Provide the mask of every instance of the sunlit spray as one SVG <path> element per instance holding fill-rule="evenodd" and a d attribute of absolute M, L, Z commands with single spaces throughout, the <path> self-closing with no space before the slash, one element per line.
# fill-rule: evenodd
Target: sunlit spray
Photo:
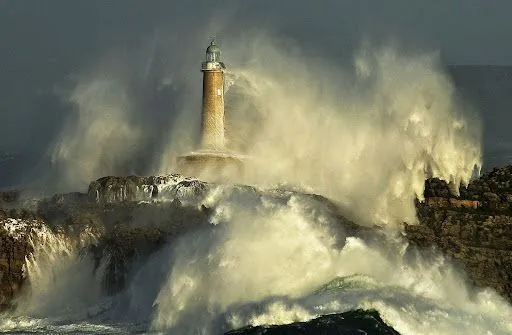
<path fill-rule="evenodd" d="M 385 321 L 403 334 L 452 334 L 456 332 L 506 334 L 512 331 L 512 308 L 492 290 L 467 290 L 463 277 L 441 256 L 428 261 L 420 257 L 408 262 L 405 257 L 406 243 L 398 239 L 380 238 L 381 244 L 371 243 L 362 238 L 347 235 L 334 213 L 320 201 L 315 200 L 311 197 L 289 192 L 244 192 L 235 187 L 222 186 L 212 191 L 203 203 L 215 210 L 211 218 L 213 226 L 198 230 L 184 236 L 158 255 L 159 262 L 142 269 L 140 273 L 153 273 L 155 265 L 169 263 L 170 271 L 154 303 L 156 309 L 152 323 L 152 330 L 170 333 L 216 334 L 248 325 L 279 324 L 309 320 L 315 316 L 362 308 L 377 309 Z M 327 228 L 328 222 L 340 228 L 336 235 Z"/>
<path fill-rule="evenodd" d="M 422 54 L 402 55 L 393 47 L 372 48 L 367 45 L 355 54 L 352 68 L 342 69 L 335 63 L 321 62 L 293 52 L 287 52 L 278 41 L 268 37 L 234 42 L 226 45 L 225 54 L 245 61 L 231 69 L 228 78 L 230 82 L 226 97 L 226 112 L 230 125 L 228 137 L 235 148 L 255 158 L 247 168 L 246 182 L 261 185 L 284 183 L 299 185 L 337 200 L 363 222 L 393 225 L 404 221 L 416 222 L 413 198 L 423 199 L 424 179 L 428 177 L 438 177 L 454 184 L 454 190 L 462 183 L 467 183 L 475 170 L 481 166 L 480 128 L 478 120 L 458 101 L 452 84 L 441 68 L 437 54 Z"/>

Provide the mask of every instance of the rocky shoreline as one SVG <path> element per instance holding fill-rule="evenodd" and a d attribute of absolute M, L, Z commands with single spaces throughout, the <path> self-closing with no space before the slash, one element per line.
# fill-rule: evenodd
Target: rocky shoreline
<path fill-rule="evenodd" d="M 178 235 L 195 227 L 207 224 L 211 209 L 204 206 L 199 207 L 189 204 L 189 198 L 204 196 L 213 185 L 198 180 L 177 175 L 147 177 L 105 177 L 91 183 L 87 193 L 74 193 L 60 194 L 35 202 L 23 198 L 23 194 L 16 191 L 0 192 L 0 310 L 13 309 L 13 300 L 23 288 L 26 280 L 25 265 L 28 257 L 33 253 L 43 226 L 52 234 L 59 234 L 68 238 L 77 246 L 87 245 L 84 251 L 95 260 L 96 267 L 108 253 L 109 261 L 103 285 L 106 294 L 115 294 L 125 288 L 132 264 L 147 257 Z M 438 250 L 465 270 L 468 280 L 477 287 L 490 287 L 512 302 L 512 165 L 492 171 L 471 182 L 467 188 L 463 186 L 456 192 L 452 186 L 437 179 L 427 180 L 424 194 L 425 200 L 416 202 L 419 224 L 404 224 L 404 235 L 412 249 Z M 361 227 L 337 214 L 337 219 L 350 234 L 359 234 L 375 228 Z M 326 203 L 336 213 L 336 205 L 318 195 L 306 195 Z M 160 197 L 172 198 L 172 202 L 157 201 Z M 248 192 L 257 192 L 248 186 L 241 186 Z M 95 243 L 82 243 L 86 239 Z M 247 333 L 262 331 L 254 329 Z"/>
<path fill-rule="evenodd" d="M 435 248 L 464 269 L 470 283 L 478 287 L 491 287 L 508 300 L 512 300 L 512 165 L 501 168 L 497 168 L 469 183 L 468 187 L 461 186 L 458 196 L 452 195 L 449 184 L 437 179 L 428 180 L 425 189 L 425 202 L 417 202 L 417 213 L 420 224 L 416 225 L 405 224 L 405 235 L 411 244 L 423 249 Z"/>

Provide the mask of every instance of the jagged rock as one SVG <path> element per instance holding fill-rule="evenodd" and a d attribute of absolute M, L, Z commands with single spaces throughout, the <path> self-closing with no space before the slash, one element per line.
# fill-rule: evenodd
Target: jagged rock
<path fill-rule="evenodd" d="M 343 313 L 326 315 L 317 318 L 306 322 L 296 322 L 291 324 L 248 327 L 228 332 L 225 335 L 240 335 L 244 334 L 251 335 L 296 334 L 355 334 L 377 334 L 382 335 L 393 334 L 400 334 L 395 330 L 386 324 L 381 318 L 378 312 L 374 310 L 356 310 Z"/>
<path fill-rule="evenodd" d="M 405 233 L 412 246 L 429 249 L 435 247 L 448 257 L 464 268 L 471 283 L 479 287 L 491 287 L 503 296 L 512 301 L 512 217 L 505 215 L 493 215 L 485 213 L 469 212 L 469 209 L 458 208 L 454 210 L 447 208 L 433 208 L 426 206 L 418 206 L 419 225 L 405 225 Z"/>
<path fill-rule="evenodd" d="M 106 235 L 100 240 L 99 244 L 91 248 L 96 264 L 95 270 L 102 260 L 104 258 L 108 259 L 103 280 L 103 284 L 104 292 L 109 295 L 117 293 L 125 288 L 126 284 L 129 280 L 133 264 L 137 262 L 145 259 L 151 254 L 163 246 L 167 240 L 168 236 L 168 232 L 158 229 L 149 229 L 135 228 L 129 229 L 119 228 L 111 234 Z"/>
<path fill-rule="evenodd" d="M 485 192 L 483 195 L 484 199 L 485 199 L 489 202 L 496 202 L 494 203 L 500 202 L 500 198 L 497 194 L 490 192 Z"/>
<path fill-rule="evenodd" d="M 450 192 L 450 188 L 449 184 L 441 180 L 434 178 L 427 180 L 425 186 L 424 196 L 428 204 L 435 207 L 434 201 L 438 203 L 440 207 L 446 206 L 445 201 L 439 199 L 447 199 L 446 201 L 453 202 L 452 208 L 458 203 L 462 205 L 458 207 L 476 207 L 468 202 L 465 206 L 462 201 L 469 200 L 479 201 L 475 204 L 481 211 L 505 213 L 512 214 L 511 206 L 512 198 L 510 195 L 512 191 L 511 185 L 512 181 L 512 166 L 506 166 L 508 167 L 496 168 L 477 179 L 471 181 L 467 187 L 463 186 L 459 187 L 459 196 L 455 196 L 454 192 Z M 428 199 L 437 199 L 437 200 L 430 200 Z"/>
<path fill-rule="evenodd" d="M 103 224 L 107 231 L 90 250 L 98 266 L 101 261 L 107 260 L 105 276 L 103 282 L 103 286 L 106 294 L 115 294 L 123 289 L 128 281 L 135 263 L 141 262 L 164 245 L 175 236 L 201 225 L 208 224 L 208 215 L 195 207 L 182 206 L 177 200 L 170 203 L 134 204 L 130 206 L 116 205 L 110 207 L 102 216 Z"/>
<path fill-rule="evenodd" d="M 29 243 L 31 230 L 44 226 L 49 230 L 67 237 L 75 245 L 87 244 L 90 246 L 82 253 L 96 260 L 96 266 L 103 261 L 107 261 L 104 277 L 104 288 L 106 293 L 113 294 L 123 289 L 130 275 L 133 264 L 146 258 L 175 236 L 200 224 L 207 224 L 209 212 L 184 204 L 179 200 L 190 195 L 199 195 L 206 191 L 206 184 L 197 180 L 185 179 L 177 175 L 158 177 L 107 177 L 91 183 L 88 193 L 75 193 L 58 194 L 39 201 L 34 211 L 19 207 L 0 209 L 0 311 L 9 307 L 12 300 L 24 283 L 23 265 L 26 258 L 33 250 Z M 139 190 L 150 199 L 159 195 L 154 192 L 158 185 L 162 190 L 170 192 L 176 196 L 172 202 L 157 202 L 138 201 L 136 194 Z M 97 190 L 102 195 L 98 202 L 89 196 Z M 156 185 L 151 193 L 143 188 L 148 185 Z M 16 229 L 12 228 L 15 222 Z"/>
<path fill-rule="evenodd" d="M 142 177 L 138 176 L 118 177 L 111 176 L 101 178 L 91 183 L 87 193 L 90 198 L 100 204 L 128 201 L 147 200 L 159 197 L 177 198 L 184 199 L 191 196 L 197 196 L 205 193 L 207 189 L 207 183 L 191 178 L 175 174 L 170 175 Z"/>
<path fill-rule="evenodd" d="M 13 202 L 19 199 L 19 195 L 20 195 L 19 191 L 15 190 L 10 190 L 12 191 L 4 191 L 0 192 L 0 201 L 5 202 Z"/>
<path fill-rule="evenodd" d="M 33 249 L 25 236 L 28 236 L 28 233 L 33 227 L 38 225 L 38 222 L 29 222 L 20 225 L 17 219 L 10 218 L 0 219 L 0 311 L 11 307 L 12 300 L 21 289 L 24 279 L 23 266 L 25 262 L 25 257 L 31 253 Z"/>
<path fill-rule="evenodd" d="M 467 187 L 460 186 L 460 196 L 451 195 L 441 197 L 449 188 L 447 183 L 436 178 L 427 180 L 424 195 L 426 200 L 422 203 L 417 202 L 417 209 L 420 225 L 405 225 L 405 233 L 412 245 L 422 248 L 428 248 L 435 247 L 464 268 L 470 281 L 474 284 L 481 287 L 491 287 L 512 301 L 512 211 L 510 206 L 512 202 L 512 165 L 500 168 L 496 168 L 477 179 L 471 181 Z"/>

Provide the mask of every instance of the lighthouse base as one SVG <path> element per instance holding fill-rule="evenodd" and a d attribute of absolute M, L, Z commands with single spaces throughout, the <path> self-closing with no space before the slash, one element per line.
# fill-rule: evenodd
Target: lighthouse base
<path fill-rule="evenodd" d="M 215 182 L 235 182 L 243 177 L 244 169 L 245 157 L 235 153 L 216 151 L 200 151 L 196 152 L 192 152 L 186 155 L 180 156 L 177 159 L 178 172 L 184 175 L 196 177 L 206 181 Z"/>

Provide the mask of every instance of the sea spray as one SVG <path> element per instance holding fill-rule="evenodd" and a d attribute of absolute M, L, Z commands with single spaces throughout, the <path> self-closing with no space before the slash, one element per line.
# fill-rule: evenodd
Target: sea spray
<path fill-rule="evenodd" d="M 50 149 L 52 165 L 60 174 L 51 187 L 63 190 L 81 188 L 92 180 L 117 170 L 121 170 L 121 165 L 129 161 L 131 155 L 136 153 L 136 144 L 141 141 L 141 128 L 130 119 L 133 103 L 130 96 L 126 81 L 118 77 L 106 75 L 101 69 L 96 69 L 76 80 L 78 81 L 66 98 L 68 104 L 73 107 L 68 116 L 67 121 Z"/>
<path fill-rule="evenodd" d="M 83 286 L 90 278 L 88 273 L 92 267 L 90 261 L 79 257 L 79 250 L 85 246 L 89 245 L 97 240 L 97 232 L 88 225 L 74 238 L 62 231 L 50 229 L 44 222 L 33 220 L 28 223 L 18 219 L 21 225 L 25 225 L 22 238 L 27 239 L 33 251 L 26 257 L 24 270 L 27 282 L 24 292 L 17 300 L 17 308 L 15 314 L 19 313 L 40 316 L 53 316 L 63 313 L 69 317 L 72 308 L 75 308 L 74 313 L 80 313 L 80 309 L 87 304 L 82 301 L 95 295 L 93 285 L 89 287 L 89 291 L 83 291 Z M 102 293 L 96 289 L 96 294 Z"/>
<path fill-rule="evenodd" d="M 509 334 L 512 330 L 512 307 L 491 290 L 475 290 L 466 288 L 463 278 L 441 255 L 431 259 L 405 257 L 404 240 L 383 237 L 380 245 L 359 237 L 349 236 L 340 244 L 335 241 L 345 236 L 342 224 L 338 233 L 327 230 L 325 222 L 329 221 L 336 226 L 335 216 L 331 215 L 322 204 L 302 196 L 241 195 L 228 189 L 212 192 L 212 198 L 205 200 L 216 209 L 212 219 L 215 225 L 184 236 L 158 256 L 161 261 L 168 259 L 170 271 L 155 301 L 156 310 L 152 324 L 153 330 L 171 333 L 215 334 L 250 324 L 285 323 L 308 320 L 316 316 L 361 308 L 377 309 L 385 321 L 403 334 L 430 334 L 476 333 Z"/>
<path fill-rule="evenodd" d="M 448 76 L 444 73 L 437 53 L 404 53 L 392 46 L 373 46 L 366 44 L 355 54 L 352 67 L 342 66 L 343 62 L 335 63 L 311 58 L 273 37 L 266 35 L 227 42 L 224 48 L 228 70 L 229 89 L 226 94 L 226 109 L 231 143 L 235 148 L 253 157 L 246 168 L 247 175 L 243 182 L 261 185 L 283 182 L 305 186 L 319 193 L 338 200 L 361 222 L 394 225 L 403 221 L 416 222 L 414 199 L 423 197 L 424 181 L 427 177 L 438 177 L 452 183 L 455 191 L 461 183 L 466 184 L 481 164 L 480 125 L 476 114 L 459 99 Z"/>
<path fill-rule="evenodd" d="M 296 43 L 265 33 L 246 32 L 240 35 L 230 32 L 223 39 L 222 47 L 226 65 L 226 129 L 229 149 L 250 157 L 245 167 L 246 175 L 227 181 L 263 186 L 285 183 L 302 186 L 339 201 L 352 216 L 360 222 L 392 225 L 416 221 L 413 199 L 422 197 L 425 177 L 438 177 L 452 183 L 454 192 L 460 183 L 465 184 L 481 166 L 480 123 L 474 112 L 461 100 L 443 67 L 438 53 L 406 52 L 395 45 L 365 43 L 354 53 L 352 62 L 346 62 L 349 53 L 340 56 L 340 61 L 327 60 L 304 51 Z M 182 60 L 186 68 L 168 68 L 160 75 L 172 77 L 172 90 L 166 93 L 174 108 L 167 112 L 145 105 L 150 98 L 140 91 L 147 83 L 147 59 L 105 56 L 87 73 L 76 76 L 76 84 L 63 96 L 75 108 L 50 149 L 55 169 L 59 171 L 58 184 L 64 188 L 83 187 L 91 180 L 106 175 L 140 172 L 143 166 L 153 166 L 151 173 L 176 173 L 176 157 L 196 148 L 192 139 L 198 136 L 200 109 L 200 74 L 194 77 L 189 74 L 200 66 L 180 57 L 191 52 L 185 46 L 178 55 L 169 56 L 169 64 L 174 64 L 173 57 Z M 170 125 L 168 130 L 161 129 L 167 120 Z M 197 41 L 192 40 L 189 48 L 194 48 Z M 156 135 L 170 132 L 170 137 Z"/>

